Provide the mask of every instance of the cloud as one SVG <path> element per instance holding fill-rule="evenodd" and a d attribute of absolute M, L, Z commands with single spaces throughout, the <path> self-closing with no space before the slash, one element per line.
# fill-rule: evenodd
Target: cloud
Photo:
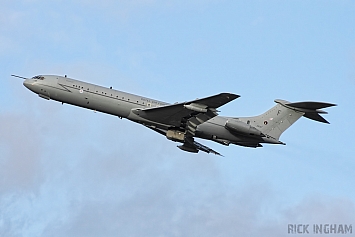
<path fill-rule="evenodd" d="M 294 223 L 302 222 L 316 224 L 338 223 L 349 224 L 353 224 L 352 222 L 355 218 L 355 207 L 353 201 L 347 198 L 336 198 L 328 197 L 320 195 L 315 195 L 306 198 L 300 203 L 284 212 L 286 218 L 289 222 Z"/>
<path fill-rule="evenodd" d="M 34 125 L 33 120 L 25 118 L 19 114 L 15 115 L 5 114 L 0 114 L 0 119 L 1 123 L 0 130 L 0 146 L 2 151 L 0 158 L 1 165 L 0 168 L 1 177 L 0 182 L 0 192 L 2 193 L 6 191 L 32 190 L 36 184 L 41 178 L 40 155 L 40 149 L 41 149 L 38 137 L 38 132 Z"/>
<path fill-rule="evenodd" d="M 10 134 L 1 138 L 1 144 L 6 152 L 3 158 L 2 174 L 1 217 L 0 233 L 12 236 L 19 235 L 68 236 L 66 235 L 87 236 L 127 234 L 132 236 L 181 235 L 192 235 L 208 223 L 207 232 L 215 233 L 226 228 L 230 220 L 245 221 L 244 217 L 255 218 L 254 210 L 259 208 L 258 203 L 263 201 L 258 197 L 265 197 L 268 191 L 261 185 L 257 184 L 243 193 L 230 193 L 223 187 L 219 171 L 216 164 L 216 157 L 205 154 L 192 155 L 183 153 L 163 137 L 135 124 L 109 116 L 98 114 L 87 117 L 85 123 L 82 119 L 88 111 L 36 99 L 40 108 L 33 111 L 25 116 L 6 113 L 0 119 L 5 126 L 1 128 L 1 134 Z M 256 199 L 246 197 L 255 189 L 259 193 Z M 77 110 L 75 122 L 67 114 Z M 96 123 L 96 127 L 89 127 L 92 123 Z M 40 111 L 37 117 L 34 111 Z M 240 218 L 240 213 L 246 214 Z M 191 224 L 197 226 L 192 229 Z"/>
<path fill-rule="evenodd" d="M 253 162 L 238 158 L 244 155 L 242 148 L 228 148 L 239 154 L 233 155 L 234 163 L 228 157 L 222 158 L 211 155 L 185 153 L 176 148 L 176 144 L 142 126 L 110 116 L 51 101 L 42 100 L 21 86 L 21 90 L 6 89 L 0 116 L 0 236 L 232 236 L 286 236 L 288 223 L 310 222 L 323 223 L 339 222 L 350 223 L 354 218 L 354 202 L 343 195 L 352 195 L 350 190 L 337 196 L 338 190 L 332 192 L 334 196 L 317 195 L 309 192 L 316 181 L 296 189 L 302 191 L 293 197 L 287 196 L 288 180 L 277 176 L 278 169 L 297 169 L 297 163 L 282 168 L 269 166 L 264 170 L 254 165 L 260 160 L 250 155 Z M 115 87 L 143 95 L 152 87 L 160 93 L 163 84 L 180 88 L 178 96 L 189 99 L 181 76 L 179 85 L 164 79 L 164 83 L 152 83 L 143 76 L 142 65 L 154 60 L 157 54 L 149 49 L 140 49 L 146 35 L 132 33 L 136 26 L 153 16 L 175 13 L 187 8 L 199 11 L 215 1 L 105 1 L 98 1 L 58 1 L 47 4 L 43 1 L 7 2 L 0 11 L 1 37 L 0 51 L 6 64 L 23 70 L 25 75 L 41 73 L 67 74 L 72 77 L 103 85 Z M 196 53 L 204 53 L 210 49 L 209 41 L 198 39 L 193 44 Z M 135 82 L 133 71 L 140 71 L 140 79 L 145 78 L 145 82 Z M 190 85 L 192 89 L 200 88 L 207 80 Z M 251 177 L 238 173 L 243 169 L 250 169 Z M 244 166 L 224 168 L 230 164 L 240 165 L 239 161 L 245 162 Z M 278 184 L 277 190 L 287 187 L 286 193 L 274 190 L 273 184 Z M 252 151 L 264 158 L 268 151 L 263 149 L 264 153 Z M 309 172 L 304 177 L 312 177 L 315 173 Z M 167 88 L 168 99 L 174 99 Z M 175 64 L 180 71 L 183 65 Z M 130 73 L 121 68 L 131 68 Z M 9 58 L 13 59 L 15 63 L 9 63 Z M 176 53 L 166 50 L 169 55 Z"/>
<path fill-rule="evenodd" d="M 240 234 L 247 234 L 257 221 L 257 215 L 261 208 L 261 204 L 266 197 L 264 191 L 269 192 L 259 185 L 253 186 L 252 193 L 259 198 L 250 198 L 249 194 L 251 194 L 249 188 L 241 193 L 225 193 L 221 190 L 217 189 L 207 194 L 203 192 L 203 188 L 194 186 L 195 190 L 187 190 L 176 188 L 178 181 L 174 181 L 167 179 L 159 181 L 159 176 L 146 181 L 144 186 L 130 187 L 135 195 L 123 201 L 104 201 L 100 200 L 94 201 L 85 201 L 78 203 L 79 207 L 74 208 L 78 211 L 71 221 L 59 226 L 50 226 L 45 230 L 44 235 L 59 236 L 95 236 L 99 235 L 112 236 L 121 235 L 132 236 L 222 236 Z M 200 195 L 196 196 L 192 193 L 202 191 Z"/>
<path fill-rule="evenodd" d="M 350 200 L 342 197 L 308 196 L 297 204 L 285 207 L 269 182 L 257 174 L 243 180 L 241 186 L 235 186 L 225 179 L 219 166 L 220 157 L 203 154 L 194 154 L 184 153 L 177 149 L 174 144 L 162 136 L 129 121 L 67 105 L 30 97 L 29 108 L 23 110 L 23 114 L 7 111 L 1 115 L 0 120 L 2 125 L 0 142 L 3 153 L 1 171 L 2 177 L 0 203 L 0 234 L 10 236 L 118 236 L 228 236 L 232 235 L 253 236 L 286 236 L 288 223 L 309 222 L 344 222 L 345 224 L 354 219 L 354 203 Z"/>
<path fill-rule="evenodd" d="M 315 197 L 307 198 L 296 205 L 289 207 L 284 211 L 279 211 L 261 218 L 272 201 L 272 190 L 262 182 L 246 183 L 244 188 L 232 191 L 224 189 L 216 189 L 205 192 L 202 187 L 194 185 L 192 190 L 186 189 L 181 189 L 178 181 L 159 176 L 143 181 L 144 185 L 138 185 L 134 182 L 121 191 L 128 191 L 133 195 L 122 200 L 121 195 L 104 197 L 94 200 L 86 198 L 73 202 L 67 213 L 70 217 L 64 222 L 53 221 L 47 225 L 43 232 L 43 236 L 115 236 L 119 235 L 130 236 L 226 236 L 234 235 L 262 236 L 286 236 L 288 224 L 309 223 L 336 223 L 351 224 L 354 216 L 354 205 L 351 201 L 341 198 Z M 322 208 L 310 208 L 316 205 Z M 324 204 L 319 205 L 319 200 Z"/>
<path fill-rule="evenodd" d="M 13 236 L 118 236 L 228 236 L 232 235 L 253 236 L 286 236 L 288 223 L 309 222 L 325 223 L 338 222 L 350 223 L 354 216 L 354 204 L 351 200 L 341 197 L 309 196 L 294 205 L 284 206 L 270 183 L 258 174 L 242 180 L 243 185 L 234 185 L 225 179 L 219 166 L 222 158 L 202 153 L 196 154 L 183 153 L 164 137 L 132 122 L 114 117 L 51 101 L 42 100 L 27 91 L 24 95 L 19 95 L 26 103 L 30 107 L 22 108 L 22 112 L 6 111 L 0 116 L 1 128 L 0 144 L 2 151 L 0 173 L 2 174 L 0 198 L 0 235 Z"/>

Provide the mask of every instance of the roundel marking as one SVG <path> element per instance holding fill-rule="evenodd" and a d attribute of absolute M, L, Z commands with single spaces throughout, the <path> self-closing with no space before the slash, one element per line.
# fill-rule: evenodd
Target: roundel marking
<path fill-rule="evenodd" d="M 264 121 L 264 125 L 267 125 L 269 123 L 266 121 Z"/>
<path fill-rule="evenodd" d="M 83 90 L 81 88 L 79 92 L 82 93 L 83 93 Z"/>

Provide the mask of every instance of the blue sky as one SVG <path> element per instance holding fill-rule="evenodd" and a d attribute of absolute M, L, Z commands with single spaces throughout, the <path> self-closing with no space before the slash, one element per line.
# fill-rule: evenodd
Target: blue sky
<path fill-rule="evenodd" d="M 355 1 L 218 1 L 208 0 L 176 1 L 172 0 L 98 1 L 2 1 L 0 9 L 0 102 L 0 236 L 287 236 L 287 225 L 300 223 L 311 224 L 341 223 L 355 226 L 354 151 L 353 129 L 355 76 Z M 224 154 L 225 158 L 203 153 L 190 154 L 177 149 L 176 144 L 142 126 L 111 116 L 41 99 L 22 86 L 22 80 L 10 77 L 11 73 L 29 77 L 40 74 L 68 75 L 73 78 L 169 102 L 185 101 L 224 92 L 232 92 L 242 96 L 221 108 L 221 115 L 236 116 L 250 116 L 262 113 L 274 105 L 273 99 L 283 99 L 295 102 L 311 100 L 335 103 L 339 106 L 327 109 L 330 126 L 302 118 L 280 137 L 286 146 L 266 145 L 262 148 L 254 149 L 234 146 L 226 147 L 206 141 L 201 142 Z"/>

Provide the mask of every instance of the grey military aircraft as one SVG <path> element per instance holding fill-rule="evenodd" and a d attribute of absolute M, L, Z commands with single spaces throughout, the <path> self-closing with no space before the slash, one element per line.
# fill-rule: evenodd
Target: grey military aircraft
<path fill-rule="evenodd" d="M 286 145 L 279 140 L 281 134 L 302 116 L 319 122 L 330 123 L 320 115 L 328 113 L 320 109 L 335 106 L 335 104 L 319 102 L 299 102 L 293 103 L 279 99 L 275 100 L 276 105 L 261 115 L 252 117 L 228 117 L 218 116 L 218 108 L 241 96 L 230 93 L 222 93 L 200 99 L 180 103 L 170 104 L 156 100 L 100 86 L 69 78 L 67 76 L 41 75 L 28 78 L 12 75 L 24 79 L 23 85 L 44 99 L 57 101 L 109 114 L 130 120 L 143 125 L 165 136 L 171 141 L 182 143 L 177 147 L 184 151 L 196 153 L 200 151 L 221 155 L 216 151 L 199 143 L 193 138 L 200 138 L 210 140 L 227 146 L 231 144 L 254 148 L 262 147 L 261 143 Z"/>

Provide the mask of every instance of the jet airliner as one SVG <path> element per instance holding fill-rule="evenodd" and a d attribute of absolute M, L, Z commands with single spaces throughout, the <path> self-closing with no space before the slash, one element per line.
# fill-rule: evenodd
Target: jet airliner
<path fill-rule="evenodd" d="M 200 99 L 179 103 L 172 104 L 120 91 L 110 88 L 100 86 L 69 78 L 67 76 L 41 75 L 28 78 L 12 75 L 24 79 L 23 85 L 43 99 L 53 100 L 109 114 L 133 121 L 165 136 L 170 140 L 180 143 L 177 147 L 184 151 L 196 153 L 200 151 L 221 155 L 218 152 L 196 141 L 195 138 L 207 139 L 228 146 L 232 144 L 247 147 L 262 147 L 262 144 L 286 144 L 279 140 L 281 134 L 302 116 L 319 122 L 330 123 L 320 115 L 328 113 L 320 109 L 335 106 L 335 104 L 320 102 L 299 102 L 293 103 L 279 99 L 275 100 L 276 105 L 261 115 L 250 117 L 228 117 L 218 116 L 218 108 L 241 96 L 231 93 L 222 93 Z"/>

